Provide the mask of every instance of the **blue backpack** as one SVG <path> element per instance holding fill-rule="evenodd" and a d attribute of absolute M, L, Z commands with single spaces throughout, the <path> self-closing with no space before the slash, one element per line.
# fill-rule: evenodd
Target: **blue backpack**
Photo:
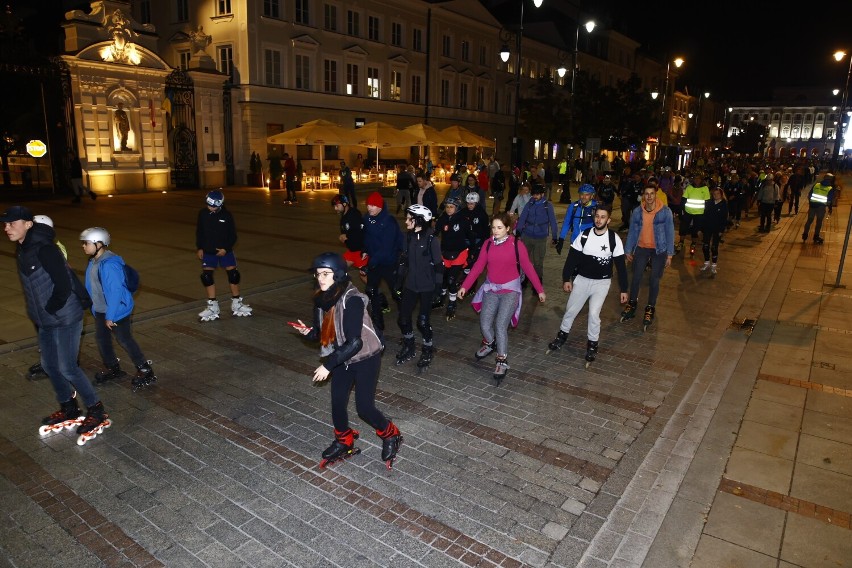
<path fill-rule="evenodd" d="M 123 269 L 125 278 L 125 285 L 129 292 L 133 294 L 138 291 L 140 283 L 140 277 L 138 271 L 125 262 L 123 265 Z M 97 276 L 100 280 L 100 271 Z"/>

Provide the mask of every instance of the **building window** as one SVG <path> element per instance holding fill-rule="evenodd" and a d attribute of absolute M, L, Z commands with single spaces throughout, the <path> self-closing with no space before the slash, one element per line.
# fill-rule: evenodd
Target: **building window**
<path fill-rule="evenodd" d="M 263 5 L 263 15 L 267 17 L 276 18 L 280 18 L 280 11 L 279 0 L 264 0 Z"/>
<path fill-rule="evenodd" d="M 417 104 L 421 103 L 421 76 L 417 75 L 412 75 L 410 80 L 411 84 L 411 91 L 410 102 Z"/>
<path fill-rule="evenodd" d="M 338 28 L 337 15 L 337 6 L 329 4 L 324 4 L 324 29 L 329 30 L 327 31 L 337 32 Z"/>
<path fill-rule="evenodd" d="M 187 22 L 189 18 L 188 0 L 176 0 L 176 22 Z"/>
<path fill-rule="evenodd" d="M 441 81 L 440 98 L 441 96 L 440 103 L 443 106 L 448 107 L 450 103 L 450 82 L 446 79 L 442 79 Z"/>
<path fill-rule="evenodd" d="M 452 41 L 451 37 L 447 35 L 442 35 L 442 47 L 441 54 L 446 57 L 452 57 Z"/>
<path fill-rule="evenodd" d="M 295 57 L 295 89 L 309 90 L 311 87 L 311 77 L 310 70 L 311 62 L 309 56 L 297 54 Z"/>
<path fill-rule="evenodd" d="M 360 37 L 360 14 L 357 12 L 351 10 L 347 10 L 347 34 L 354 37 Z"/>
<path fill-rule="evenodd" d="M 466 62 L 471 62 L 471 55 L 470 42 L 464 39 L 461 44 L 461 59 Z"/>
<path fill-rule="evenodd" d="M 484 86 L 479 86 L 477 90 L 477 98 L 476 111 L 485 111 L 485 90 Z"/>
<path fill-rule="evenodd" d="M 328 93 L 337 93 L 337 62 L 333 60 L 324 60 L 324 91 Z"/>
<path fill-rule="evenodd" d="M 481 46 L 479 50 L 479 64 L 485 66 L 487 61 L 487 50 L 486 46 Z"/>
<path fill-rule="evenodd" d="M 413 29 L 412 34 L 412 50 L 419 52 L 423 51 L 423 29 Z"/>
<path fill-rule="evenodd" d="M 217 8 L 216 16 L 228 15 L 232 14 L 231 4 L 231 0 L 217 0 L 216 4 Z"/>
<path fill-rule="evenodd" d="M 264 52 L 265 76 L 265 85 L 272 86 L 281 87 L 281 52 L 276 50 L 266 49 Z"/>
<path fill-rule="evenodd" d="M 348 95 L 358 96 L 359 92 L 359 66 L 354 64 L 347 64 L 346 69 L 347 77 L 346 79 L 347 83 L 346 87 Z"/>
<path fill-rule="evenodd" d="M 402 24 L 398 22 L 393 22 L 391 25 L 391 45 L 398 47 L 402 47 L 403 38 L 402 35 L 403 33 Z"/>
<path fill-rule="evenodd" d="M 402 73 L 399 71 L 391 71 L 390 76 L 390 91 L 389 96 L 390 100 L 394 100 L 397 101 L 401 100 L 402 78 Z"/>
<path fill-rule="evenodd" d="M 233 47 L 228 45 L 217 46 L 217 57 L 218 71 L 228 76 L 233 80 Z"/>
<path fill-rule="evenodd" d="M 380 41 L 380 21 L 378 17 L 370 16 L 368 18 L 368 39 L 372 41 Z"/>
<path fill-rule="evenodd" d="M 368 96 L 372 98 L 380 98 L 380 89 L 379 68 L 369 67 L 368 68 L 367 84 L 368 90 Z"/>
<path fill-rule="evenodd" d="M 468 84 L 464 83 L 460 84 L 459 101 L 459 108 L 464 109 L 468 108 Z"/>
<path fill-rule="evenodd" d="M 295 0 L 295 22 L 301 24 L 306 25 L 310 25 L 310 0 Z"/>
<path fill-rule="evenodd" d="M 140 9 L 140 23 L 145 24 L 151 23 L 151 11 L 150 0 L 141 0 L 139 5 Z"/>
<path fill-rule="evenodd" d="M 189 63 L 191 58 L 191 54 L 189 50 L 183 50 L 178 52 L 178 68 L 185 71 L 189 68 Z"/>

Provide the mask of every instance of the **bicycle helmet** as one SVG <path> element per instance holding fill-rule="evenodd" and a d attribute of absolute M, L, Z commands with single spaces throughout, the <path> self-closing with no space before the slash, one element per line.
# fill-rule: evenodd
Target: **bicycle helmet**
<path fill-rule="evenodd" d="M 460 199 L 457 197 L 447 197 L 444 202 L 445 206 L 449 206 L 451 205 L 457 208 L 459 208 L 459 207 L 461 203 Z"/>
<path fill-rule="evenodd" d="M 206 198 L 206 202 L 208 206 L 215 207 L 221 207 L 224 201 L 224 196 L 222 190 L 212 190 L 207 194 Z"/>
<path fill-rule="evenodd" d="M 579 193 L 594 194 L 596 190 L 595 189 L 591 184 L 584 184 L 578 189 Z"/>
<path fill-rule="evenodd" d="M 324 268 L 334 271 L 334 279 L 337 283 L 344 280 L 348 277 L 347 266 L 345 261 L 339 254 L 331 252 L 327 252 L 321 254 L 314 258 L 310 268 L 310 272 L 315 272 L 317 269 Z"/>
<path fill-rule="evenodd" d="M 475 203 L 473 204 L 479 203 L 480 199 L 478 193 L 474 192 L 472 192 L 467 194 L 465 199 L 467 204 L 468 203 Z"/>
<path fill-rule="evenodd" d="M 109 246 L 111 241 L 110 235 L 106 229 L 99 227 L 92 227 L 86 229 L 80 233 L 79 240 L 85 242 L 102 243 L 106 246 Z"/>
<path fill-rule="evenodd" d="M 331 203 L 333 207 L 339 204 L 344 205 L 349 205 L 349 200 L 347 196 L 340 194 L 333 196 Z"/>
<path fill-rule="evenodd" d="M 419 204 L 415 204 L 408 207 L 406 211 L 409 215 L 416 219 L 422 220 L 422 222 L 427 223 L 431 221 L 433 216 L 431 211 L 428 207 Z"/>
<path fill-rule="evenodd" d="M 32 218 L 34 222 L 44 224 L 54 228 L 53 222 L 51 218 L 45 215 L 36 215 Z"/>

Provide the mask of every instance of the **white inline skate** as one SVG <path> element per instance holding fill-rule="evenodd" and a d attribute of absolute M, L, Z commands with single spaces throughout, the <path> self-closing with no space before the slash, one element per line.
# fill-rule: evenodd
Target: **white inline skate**
<path fill-rule="evenodd" d="M 252 315 L 252 308 L 247 304 L 243 303 L 242 296 L 237 298 L 232 298 L 231 307 L 232 315 L 236 317 L 247 317 Z"/>
<path fill-rule="evenodd" d="M 220 310 L 219 305 L 217 300 L 207 300 L 207 307 L 201 312 L 198 315 L 201 321 L 204 322 L 212 321 L 220 318 Z"/>

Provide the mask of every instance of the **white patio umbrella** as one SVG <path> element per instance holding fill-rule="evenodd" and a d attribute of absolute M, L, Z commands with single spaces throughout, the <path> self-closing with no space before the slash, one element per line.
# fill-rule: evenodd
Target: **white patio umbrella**
<path fill-rule="evenodd" d="M 428 145 L 428 141 L 415 135 L 397 128 L 387 123 L 377 121 L 366 124 L 362 127 L 349 131 L 345 144 L 368 147 L 376 149 L 376 161 L 379 162 L 379 149 L 384 148 Z"/>
<path fill-rule="evenodd" d="M 345 144 L 345 138 L 351 134 L 349 130 L 327 120 L 317 119 L 305 123 L 293 129 L 267 137 L 267 143 L 272 144 L 319 145 L 320 149 L 319 169 L 322 173 L 323 151 L 324 145 L 336 145 Z"/>

